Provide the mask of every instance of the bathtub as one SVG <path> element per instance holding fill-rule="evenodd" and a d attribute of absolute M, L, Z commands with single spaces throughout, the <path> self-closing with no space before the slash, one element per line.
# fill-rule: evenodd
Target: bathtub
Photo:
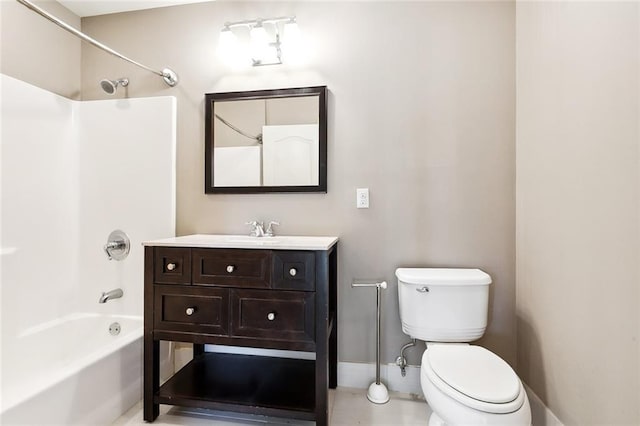
<path fill-rule="evenodd" d="M 2 344 L 13 344 L 12 351 L 4 351 L 2 378 L 2 408 L 0 419 L 2 425 L 24 424 L 33 425 L 107 425 L 111 423 L 141 399 L 143 322 L 141 316 L 112 315 L 93 313 L 75 313 L 35 326 L 18 333 L 15 338 L 7 339 Z M 113 322 L 120 324 L 120 332 L 116 335 L 110 334 L 110 326 Z"/>

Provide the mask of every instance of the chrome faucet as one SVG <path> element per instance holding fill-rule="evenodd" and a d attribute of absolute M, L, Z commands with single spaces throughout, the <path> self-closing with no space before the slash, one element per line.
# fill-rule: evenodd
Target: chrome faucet
<path fill-rule="evenodd" d="M 250 234 L 250 236 L 255 237 L 264 237 L 265 235 L 263 222 L 254 221 L 250 221 L 245 224 L 248 225 L 252 227 Z"/>
<path fill-rule="evenodd" d="M 107 292 L 103 292 L 99 299 L 99 303 L 103 304 L 112 299 L 121 298 L 123 295 L 123 290 L 119 288 Z"/>
<path fill-rule="evenodd" d="M 268 226 L 267 230 L 265 232 L 265 236 L 269 237 L 273 237 L 275 234 L 273 229 L 273 225 L 275 225 L 279 226 L 280 224 L 280 223 L 275 221 L 271 221 Z"/>
<path fill-rule="evenodd" d="M 275 234 L 273 229 L 273 225 L 280 225 L 280 223 L 275 221 L 271 221 L 265 231 L 263 222 L 254 221 L 246 222 L 246 225 L 250 225 L 252 228 L 249 236 L 256 237 L 273 237 Z"/>
<path fill-rule="evenodd" d="M 120 250 L 124 250 L 125 246 L 124 242 L 121 242 L 111 241 L 109 242 L 103 246 L 103 249 L 109 260 L 113 260 L 113 256 L 112 251 Z"/>
<path fill-rule="evenodd" d="M 130 242 L 129 238 L 126 233 L 120 230 L 115 230 L 109 234 L 107 243 L 102 247 L 109 260 L 122 260 L 126 258 L 129 253 L 130 249 Z"/>

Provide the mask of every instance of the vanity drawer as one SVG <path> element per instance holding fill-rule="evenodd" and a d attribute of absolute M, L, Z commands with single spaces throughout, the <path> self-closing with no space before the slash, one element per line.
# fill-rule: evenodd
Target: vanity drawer
<path fill-rule="evenodd" d="M 294 290 L 315 291 L 315 256 L 313 252 L 295 251 L 273 251 L 273 260 L 272 283 L 273 288 Z"/>
<path fill-rule="evenodd" d="M 229 289 L 222 289 L 156 285 L 155 289 L 154 308 L 154 326 L 158 330 L 224 335 L 228 335 Z"/>
<path fill-rule="evenodd" d="M 235 287 L 260 288 L 269 288 L 271 272 L 271 252 L 267 250 L 211 249 L 192 249 L 192 276 L 194 285 L 209 285 Z"/>
<path fill-rule="evenodd" d="M 303 342 L 314 342 L 315 336 L 314 324 L 315 304 L 315 293 L 308 292 L 231 289 L 230 294 L 232 312 L 230 330 L 232 336 L 276 340 Z"/>
<path fill-rule="evenodd" d="M 154 282 L 162 284 L 191 284 L 191 250 L 190 248 L 154 247 Z"/>

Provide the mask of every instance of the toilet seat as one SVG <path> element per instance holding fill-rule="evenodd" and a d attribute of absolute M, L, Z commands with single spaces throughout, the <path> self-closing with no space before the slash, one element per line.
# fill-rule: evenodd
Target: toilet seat
<path fill-rule="evenodd" d="M 502 414 L 514 412 L 521 408 L 526 398 L 522 384 L 516 374 L 506 362 L 491 352 L 479 346 L 452 344 L 429 344 L 423 355 L 421 373 L 437 387 L 443 393 L 468 407 L 485 412 L 491 413 Z"/>

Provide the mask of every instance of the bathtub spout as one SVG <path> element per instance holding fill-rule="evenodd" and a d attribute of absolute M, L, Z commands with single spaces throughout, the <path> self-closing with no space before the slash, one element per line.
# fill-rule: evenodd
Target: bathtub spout
<path fill-rule="evenodd" d="M 119 288 L 107 292 L 103 292 L 99 299 L 99 303 L 105 303 L 109 300 L 113 299 L 120 298 L 123 296 L 123 290 Z"/>

